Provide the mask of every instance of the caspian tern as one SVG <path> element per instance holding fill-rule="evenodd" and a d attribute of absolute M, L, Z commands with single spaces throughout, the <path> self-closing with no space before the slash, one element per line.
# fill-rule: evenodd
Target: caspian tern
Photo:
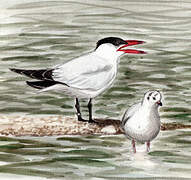
<path fill-rule="evenodd" d="M 77 111 L 77 116 L 79 121 L 86 121 L 81 116 L 79 100 L 77 99 L 89 99 L 88 107 L 89 113 L 89 123 L 94 122 L 92 118 L 92 98 L 94 98 L 103 92 L 112 85 L 117 73 L 117 66 L 119 61 L 119 57 L 126 53 L 139 54 L 143 54 L 146 52 L 138 50 L 126 49 L 126 47 L 130 46 L 144 43 L 143 41 L 133 40 L 124 40 L 120 38 L 116 37 L 108 37 L 98 41 L 95 50 L 89 53 L 79 57 L 73 59 L 61 65 L 58 65 L 54 67 L 49 69 L 31 70 L 19 69 L 11 68 L 10 70 L 17 73 L 22 74 L 31 78 L 37 79 L 39 81 L 25 81 L 28 85 L 41 90 L 39 91 L 46 91 L 50 90 L 63 91 L 68 95 L 74 97 L 76 101 L 75 107 Z"/>
<path fill-rule="evenodd" d="M 163 106 L 161 101 L 162 97 L 160 92 L 158 91 L 148 91 L 144 96 L 144 98 L 141 103 L 138 103 L 134 105 L 127 110 L 123 116 L 122 121 L 121 123 L 127 137 L 132 140 L 132 144 L 134 153 L 136 153 L 135 141 L 141 142 L 144 143 L 146 142 L 147 148 L 147 152 L 149 152 L 150 148 L 150 141 L 152 141 L 158 134 L 160 130 L 160 126 L 161 124 L 158 110 L 159 106 Z"/>

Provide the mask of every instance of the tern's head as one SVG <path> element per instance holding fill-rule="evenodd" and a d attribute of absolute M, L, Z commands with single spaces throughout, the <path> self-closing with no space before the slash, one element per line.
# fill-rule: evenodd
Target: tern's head
<path fill-rule="evenodd" d="M 109 37 L 102 39 L 97 42 L 97 47 L 96 45 L 95 51 L 99 53 L 100 55 L 105 56 L 110 56 L 118 57 L 126 53 L 137 54 L 145 54 L 145 52 L 143 51 L 130 49 L 126 49 L 126 47 L 130 46 L 144 43 L 143 41 L 133 40 L 124 40 L 120 38 L 116 37 Z"/>
<path fill-rule="evenodd" d="M 144 97 L 143 104 L 151 106 L 155 105 L 153 106 L 157 107 L 162 106 L 162 101 L 161 103 L 162 96 L 160 92 L 158 91 L 147 91 L 149 92 L 145 93 Z"/>

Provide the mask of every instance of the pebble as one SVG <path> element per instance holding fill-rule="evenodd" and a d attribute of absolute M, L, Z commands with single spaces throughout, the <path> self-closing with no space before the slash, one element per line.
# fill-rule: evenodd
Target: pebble
<path fill-rule="evenodd" d="M 101 132 L 105 134 L 116 134 L 117 132 L 114 126 L 112 125 L 108 125 L 110 126 L 107 126 L 101 129 Z"/>

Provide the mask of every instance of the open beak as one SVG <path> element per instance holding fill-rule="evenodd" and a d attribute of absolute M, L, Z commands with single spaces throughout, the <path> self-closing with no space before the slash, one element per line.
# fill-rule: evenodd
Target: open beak
<path fill-rule="evenodd" d="M 160 106 L 162 106 L 162 102 L 160 101 L 155 102 Z"/>
<path fill-rule="evenodd" d="M 123 49 L 129 46 L 140 44 L 146 43 L 144 41 L 132 40 L 124 40 L 128 43 L 120 47 L 117 51 L 123 51 L 124 53 L 139 54 L 146 54 L 146 52 L 139 50 L 127 49 Z"/>

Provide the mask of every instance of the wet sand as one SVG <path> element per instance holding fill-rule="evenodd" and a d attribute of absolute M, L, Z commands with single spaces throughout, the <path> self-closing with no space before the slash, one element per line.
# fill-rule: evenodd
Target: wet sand
<path fill-rule="evenodd" d="M 3 115 L 1 116 L 0 117 L 0 134 L 2 135 L 25 136 L 41 136 L 64 135 L 88 135 L 95 134 L 104 135 L 108 135 L 123 134 L 123 130 L 120 127 L 120 121 L 118 120 L 106 119 L 94 119 L 98 122 L 90 124 L 85 122 L 80 122 L 74 117 L 52 116 L 9 116 Z M 178 123 L 162 123 L 161 128 L 161 130 L 172 130 L 184 128 L 191 128 L 191 125 L 186 125 Z"/>

